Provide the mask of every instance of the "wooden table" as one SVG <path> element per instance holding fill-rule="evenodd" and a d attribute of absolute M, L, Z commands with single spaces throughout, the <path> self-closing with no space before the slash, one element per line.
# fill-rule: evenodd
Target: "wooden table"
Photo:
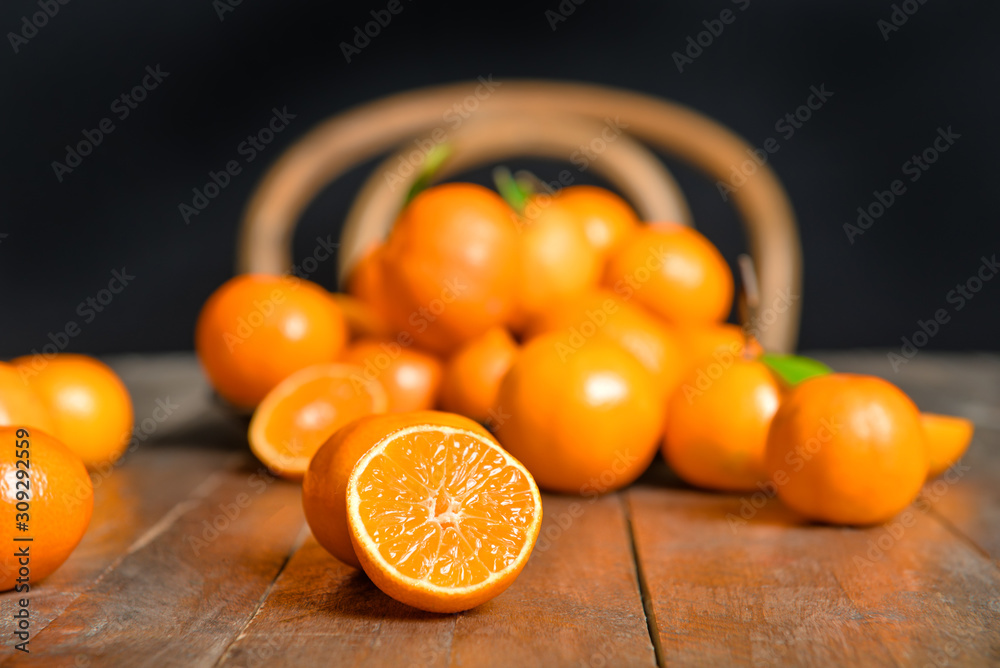
<path fill-rule="evenodd" d="M 194 360 L 186 354 L 112 360 L 134 393 L 139 439 L 117 468 L 97 472 L 94 519 L 81 545 L 61 569 L 31 590 L 32 632 L 30 656 L 12 649 L 14 593 L 0 595 L 3 663 L 78 666 L 297 666 L 320 665 L 434 666 L 829 665 L 1000 665 L 1000 357 L 988 355 L 946 356 L 922 352 L 895 375 L 882 352 L 819 355 L 836 368 L 885 375 L 907 390 L 923 409 L 967 415 L 977 422 L 976 440 L 952 478 L 928 485 L 906 522 L 862 530 L 808 525 L 764 495 L 717 495 L 691 489 L 672 478 L 661 461 L 631 489 L 596 499 L 544 496 L 545 524 L 531 560 L 515 584 L 496 600 L 461 615 L 436 615 L 413 610 L 383 595 L 360 573 L 335 561 L 316 544 L 304 521 L 298 485 L 272 479 L 247 451 L 244 424 L 213 404 Z"/>

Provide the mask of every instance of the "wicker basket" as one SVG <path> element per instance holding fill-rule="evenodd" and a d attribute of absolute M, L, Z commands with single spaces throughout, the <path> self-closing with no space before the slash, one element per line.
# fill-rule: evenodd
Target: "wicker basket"
<path fill-rule="evenodd" d="M 329 119 L 300 139 L 271 167 L 250 201 L 241 228 L 237 265 L 240 272 L 285 273 L 292 267 L 291 239 L 296 222 L 310 201 L 328 184 L 352 166 L 393 149 L 397 150 L 375 170 L 359 193 L 343 227 L 338 260 L 341 283 L 367 246 L 387 233 L 420 171 L 419 165 L 434 145 L 447 142 L 452 151 L 435 175 L 437 181 L 477 165 L 519 156 L 555 158 L 582 165 L 607 180 L 633 204 L 643 220 L 691 223 L 683 193 L 665 166 L 641 141 L 691 163 L 713 179 L 727 183 L 733 167 L 747 161 L 751 147 L 727 129 L 683 106 L 632 92 L 592 85 L 544 81 L 482 80 L 416 90 L 375 101 Z M 782 295 L 801 295 L 801 251 L 794 215 L 784 189 L 768 166 L 763 164 L 730 196 L 743 219 L 751 253 L 757 267 L 761 305 L 782 304 L 769 312 L 757 332 L 764 347 L 775 352 L 792 352 L 797 336 L 801 299 L 783 300 Z"/>

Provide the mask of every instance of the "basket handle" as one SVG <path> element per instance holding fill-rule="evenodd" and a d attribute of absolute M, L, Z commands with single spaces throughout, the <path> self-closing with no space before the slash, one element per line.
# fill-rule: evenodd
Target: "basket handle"
<path fill-rule="evenodd" d="M 512 114 L 543 116 L 572 115 L 612 122 L 630 134 L 695 165 L 714 180 L 727 183 L 732 167 L 746 160 L 750 146 L 726 128 L 683 106 L 645 95 L 596 85 L 528 80 L 487 81 L 483 80 L 427 88 L 386 97 L 325 121 L 295 143 L 269 170 L 249 202 L 241 227 L 238 254 L 238 271 L 281 273 L 290 267 L 291 234 L 302 211 L 323 187 L 353 165 L 392 148 L 408 138 L 449 125 L 448 111 L 461 102 L 472 116 Z M 758 268 L 762 307 L 772 309 L 775 319 L 759 328 L 761 342 L 767 349 L 787 353 L 795 348 L 801 307 L 801 250 L 794 215 L 785 191 L 768 165 L 763 165 L 730 195 L 741 215 L 751 251 Z"/>
<path fill-rule="evenodd" d="M 552 158 L 568 162 L 573 154 L 596 137 L 601 137 L 605 124 L 586 118 L 512 114 L 503 116 L 485 115 L 467 121 L 446 137 L 452 152 L 434 173 L 434 180 L 439 181 L 476 166 L 520 156 Z M 586 166 L 613 184 L 636 208 L 642 220 L 669 220 L 690 225 L 690 212 L 680 187 L 661 161 L 643 145 L 623 134 L 606 143 L 602 152 Z M 412 152 L 412 143 L 388 158 L 373 171 L 357 196 L 345 220 L 338 257 L 338 282 L 343 286 L 351 269 L 372 244 L 384 238 L 404 205 L 407 194 L 420 175 L 418 169 L 411 167 L 403 177 L 400 170 Z M 570 183 L 581 172 L 570 170 Z"/>

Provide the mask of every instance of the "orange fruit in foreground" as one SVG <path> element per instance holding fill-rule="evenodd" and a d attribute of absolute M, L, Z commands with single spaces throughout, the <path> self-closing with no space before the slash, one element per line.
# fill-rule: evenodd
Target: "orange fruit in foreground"
<path fill-rule="evenodd" d="M 477 185 L 465 183 L 448 183 L 423 190 L 402 212 L 386 242 L 380 264 L 385 293 L 392 296 L 387 305 L 390 324 L 399 330 L 409 332 L 420 346 L 438 354 L 448 354 L 463 342 L 507 321 L 514 307 L 518 280 L 519 246 L 513 212 L 496 193 Z"/>
<path fill-rule="evenodd" d="M 24 425 L 34 427 L 50 433 L 54 432 L 54 422 L 44 402 L 37 392 L 28 385 L 26 378 L 22 378 L 20 370 L 12 364 L 0 361 L 0 426 L 17 425 Z"/>
<path fill-rule="evenodd" d="M 554 332 L 559 333 L 565 345 L 579 347 L 598 334 L 614 341 L 631 354 L 656 378 L 658 387 L 665 398 L 670 395 L 687 369 L 688 361 L 670 328 L 639 306 L 622 300 L 610 291 L 601 290 L 587 293 L 569 301 L 556 305 L 535 321 L 530 329 L 532 333 Z"/>
<path fill-rule="evenodd" d="M 772 418 L 780 403 L 781 392 L 779 384 L 769 369 L 761 362 L 734 358 L 715 378 L 694 373 L 684 377 L 669 403 L 662 453 L 670 466 L 688 484 L 725 491 L 756 491 L 759 484 L 767 479 L 765 460 L 768 431 Z"/>
<path fill-rule="evenodd" d="M 49 359 L 39 356 L 28 356 L 17 358 L 12 362 L 45 404 L 53 420 L 50 433 L 79 456 L 88 467 L 115 463 L 123 453 L 131 440 L 134 426 L 134 415 L 131 397 L 125 385 L 111 368 L 95 358 L 76 354 L 57 354 Z"/>
<path fill-rule="evenodd" d="M 921 422 L 927 439 L 928 451 L 928 477 L 934 477 L 944 472 L 960 459 L 970 444 L 974 430 L 974 424 L 969 420 L 961 417 L 929 413 L 921 413 Z"/>
<path fill-rule="evenodd" d="M 34 583 L 48 576 L 66 561 L 87 530 L 93 510 L 93 490 L 91 480 L 83 463 L 77 455 L 55 438 L 37 429 L 29 427 L 0 426 L 0 506 L 2 513 L 4 548 L 0 557 L 0 592 L 25 584 L 17 581 L 24 576 L 17 552 L 22 548 L 30 548 L 28 578 Z M 20 531 L 16 522 L 25 522 L 28 530 Z M 30 493 L 30 500 L 26 502 L 18 493 Z M 20 542 L 13 539 L 30 537 L 32 542 Z M 18 508 L 18 503 L 27 504 L 29 509 Z"/>
<path fill-rule="evenodd" d="M 742 356 L 746 338 L 741 327 L 730 323 L 714 324 L 681 326 L 673 330 L 690 369 L 703 368 L 720 356 L 724 358 L 729 355 Z M 755 339 L 751 339 L 750 354 L 754 359 L 765 351 Z"/>
<path fill-rule="evenodd" d="M 226 400 L 238 407 L 247 409 L 255 407 L 273 387 L 294 372 L 311 365 L 334 361 L 340 354 L 348 337 L 345 320 L 332 296 L 320 286 L 299 278 L 264 275 L 240 275 L 227 281 L 211 295 L 202 308 L 196 326 L 195 347 L 200 362 L 213 387 Z"/>
<path fill-rule="evenodd" d="M 357 365 L 364 369 L 364 378 L 378 381 L 387 392 L 390 412 L 401 412 L 432 409 L 435 405 L 443 372 L 441 361 L 435 356 L 410 348 L 405 348 L 395 341 L 362 340 L 349 345 L 341 357 L 341 361 Z"/>
<path fill-rule="evenodd" d="M 723 257 L 711 242 L 694 229 L 675 223 L 658 223 L 641 228 L 627 239 L 609 260 L 605 275 L 605 284 L 626 300 L 633 297 L 656 314 L 674 325 L 706 324 L 723 321 L 729 314 L 733 299 L 734 283 L 732 274 Z"/>
<path fill-rule="evenodd" d="M 835 373 L 809 379 L 792 388 L 786 395 L 773 419 L 767 442 L 766 464 L 779 496 L 787 506 L 810 519 L 836 524 L 866 525 L 887 521 L 907 507 L 917 496 L 927 476 L 927 446 L 919 412 L 909 397 L 891 383 L 875 377 L 841 373 Z"/>
<path fill-rule="evenodd" d="M 303 479 L 302 496 L 306 519 L 317 542 L 340 561 L 359 569 L 361 565 L 354 551 L 347 519 L 346 490 L 349 477 L 358 460 L 376 443 L 393 431 L 422 423 L 447 424 L 454 427 L 482 429 L 466 419 L 455 415 L 433 411 L 419 411 L 410 413 L 369 415 L 357 419 L 340 428 L 323 444 L 312 458 Z"/>
<path fill-rule="evenodd" d="M 496 408 L 500 385 L 503 378 L 513 363 L 519 347 L 505 327 L 497 327 L 468 342 L 449 359 L 445 367 L 440 399 L 442 408 L 468 417 L 484 424 L 493 418 L 492 411 Z"/>
<path fill-rule="evenodd" d="M 401 429 L 391 420 L 384 436 L 372 444 L 355 465 L 347 484 L 347 513 L 353 547 L 365 572 L 383 592 L 406 604 L 432 612 L 450 613 L 469 609 L 500 595 L 515 579 L 528 560 L 541 526 L 542 508 L 540 494 L 531 475 L 480 426 L 458 415 L 440 419 L 418 413 L 413 425 Z"/>
<path fill-rule="evenodd" d="M 578 494 L 597 494 L 620 488 L 635 480 L 648 466 L 655 454 L 663 426 L 663 401 L 653 376 L 630 354 L 611 340 L 597 336 L 578 349 L 563 344 L 561 335 L 549 333 L 536 337 L 524 346 L 501 385 L 497 409 L 502 415 L 495 433 L 509 452 L 523 462 L 542 488 L 553 491 Z"/>
<path fill-rule="evenodd" d="M 573 212 L 581 222 L 590 244 L 601 252 L 604 257 L 616 251 L 639 227 L 639 219 L 634 210 L 618 195 L 601 187 L 583 185 L 568 187 L 559 191 L 556 196 L 562 206 Z"/>
<path fill-rule="evenodd" d="M 521 269 L 518 292 L 518 307 L 514 319 L 515 324 L 520 325 L 538 314 L 568 298 L 594 288 L 600 279 L 603 266 L 603 258 L 599 250 L 592 245 L 577 214 L 561 204 L 559 199 L 545 194 L 528 198 L 520 224 Z"/>
<path fill-rule="evenodd" d="M 274 388 L 257 407 L 250 422 L 248 436 L 251 448 L 256 456 L 271 470 L 287 478 L 300 479 L 304 474 L 311 458 L 323 443 L 340 427 L 357 418 L 374 413 L 384 413 L 388 406 L 388 398 L 385 391 L 377 381 L 365 379 L 363 367 L 347 364 L 322 364 L 303 369 L 291 375 Z"/>

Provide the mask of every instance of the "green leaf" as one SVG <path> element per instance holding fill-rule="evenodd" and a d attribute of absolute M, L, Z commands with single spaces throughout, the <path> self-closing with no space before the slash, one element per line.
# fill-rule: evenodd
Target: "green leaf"
<path fill-rule="evenodd" d="M 808 357 L 786 354 L 765 353 L 760 357 L 760 361 L 770 368 L 772 372 L 776 374 L 781 381 L 788 386 L 793 386 L 807 379 L 828 374 L 834 372 L 831 368 L 822 362 Z"/>
<path fill-rule="evenodd" d="M 427 153 L 419 175 L 407 195 L 405 202 L 407 204 L 418 194 L 429 186 L 438 170 L 445 161 L 452 154 L 452 148 L 450 144 L 446 143 L 442 143 L 436 145 Z"/>
<path fill-rule="evenodd" d="M 503 198 L 519 215 L 523 213 L 527 200 L 527 196 L 515 179 L 509 169 L 503 166 L 499 166 L 494 169 L 493 174 L 494 182 L 498 191 Z"/>

